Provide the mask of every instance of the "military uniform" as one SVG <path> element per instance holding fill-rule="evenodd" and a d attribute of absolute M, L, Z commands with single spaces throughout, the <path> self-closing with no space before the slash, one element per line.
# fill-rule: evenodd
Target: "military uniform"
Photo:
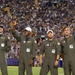
<path fill-rule="evenodd" d="M 52 41 L 47 40 L 43 42 L 40 53 L 40 54 L 44 55 L 42 54 L 45 53 L 45 57 L 44 58 L 42 67 L 40 73 L 40 75 L 47 75 L 47 74 L 49 71 L 50 69 L 51 75 L 58 75 L 58 67 L 55 67 L 54 64 L 55 60 L 56 62 L 56 57 L 58 54 L 59 56 L 61 51 L 59 50 L 61 50 L 60 43 L 53 39 Z"/>
<path fill-rule="evenodd" d="M 9 52 L 7 51 L 11 50 L 11 46 L 10 42 L 8 38 L 5 34 L 0 34 L 0 66 L 2 74 L 3 75 L 8 75 L 7 70 L 7 66 L 5 56 L 5 52 Z"/>
<path fill-rule="evenodd" d="M 19 36 L 21 35 L 17 35 L 19 34 L 15 31 L 14 30 L 13 35 L 17 40 L 18 41 L 20 42 L 20 52 L 19 65 L 19 75 L 24 75 L 25 70 L 26 70 L 26 74 L 28 75 L 32 75 L 32 67 L 30 61 L 32 58 L 36 56 L 36 52 L 37 44 L 36 39 L 35 41 L 32 37 L 28 38 L 27 38 L 23 35 Z"/>
<path fill-rule="evenodd" d="M 64 56 L 64 71 L 65 75 L 70 75 L 70 72 L 69 71 L 71 70 L 73 74 L 74 75 L 75 75 L 75 36 L 74 35 L 72 36 L 68 37 L 70 38 L 65 38 L 61 41 L 61 45 L 62 53 Z"/>

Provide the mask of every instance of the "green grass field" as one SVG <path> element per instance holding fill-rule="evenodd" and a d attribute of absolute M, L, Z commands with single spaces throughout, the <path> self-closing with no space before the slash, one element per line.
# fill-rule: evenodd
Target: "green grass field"
<path fill-rule="evenodd" d="M 8 75 L 18 75 L 18 67 L 14 66 L 8 66 Z M 33 67 L 33 75 L 39 75 L 40 69 L 40 67 Z M 59 68 L 58 73 L 59 71 L 59 75 L 65 75 L 63 73 L 63 69 L 61 68 Z M 2 75 L 1 72 L 0 70 L 0 75 Z M 50 75 L 50 73 L 47 74 Z"/>

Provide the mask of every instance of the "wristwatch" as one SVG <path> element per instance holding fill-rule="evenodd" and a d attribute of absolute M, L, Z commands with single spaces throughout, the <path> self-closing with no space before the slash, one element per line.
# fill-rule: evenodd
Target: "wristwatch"
<path fill-rule="evenodd" d="M 59 61 L 59 59 L 56 59 L 56 61 Z"/>

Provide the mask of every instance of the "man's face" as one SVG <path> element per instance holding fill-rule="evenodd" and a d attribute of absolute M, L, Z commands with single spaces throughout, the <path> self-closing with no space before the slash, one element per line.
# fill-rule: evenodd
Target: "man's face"
<path fill-rule="evenodd" d="M 64 33 L 65 36 L 69 36 L 71 31 L 70 32 L 70 28 L 65 28 Z"/>
<path fill-rule="evenodd" d="M 50 32 L 47 34 L 48 38 L 53 38 L 54 36 L 55 35 L 51 32 Z"/>
<path fill-rule="evenodd" d="M 0 33 L 3 33 L 3 28 L 0 27 Z"/>
<path fill-rule="evenodd" d="M 27 36 L 31 35 L 30 34 L 30 32 L 26 30 L 25 29 L 24 34 Z"/>

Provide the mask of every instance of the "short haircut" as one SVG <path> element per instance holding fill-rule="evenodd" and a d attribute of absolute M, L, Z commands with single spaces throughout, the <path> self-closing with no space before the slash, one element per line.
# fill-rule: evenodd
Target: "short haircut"
<path fill-rule="evenodd" d="M 63 29 L 63 31 L 67 28 L 71 29 L 70 28 L 69 26 L 65 26 Z"/>

